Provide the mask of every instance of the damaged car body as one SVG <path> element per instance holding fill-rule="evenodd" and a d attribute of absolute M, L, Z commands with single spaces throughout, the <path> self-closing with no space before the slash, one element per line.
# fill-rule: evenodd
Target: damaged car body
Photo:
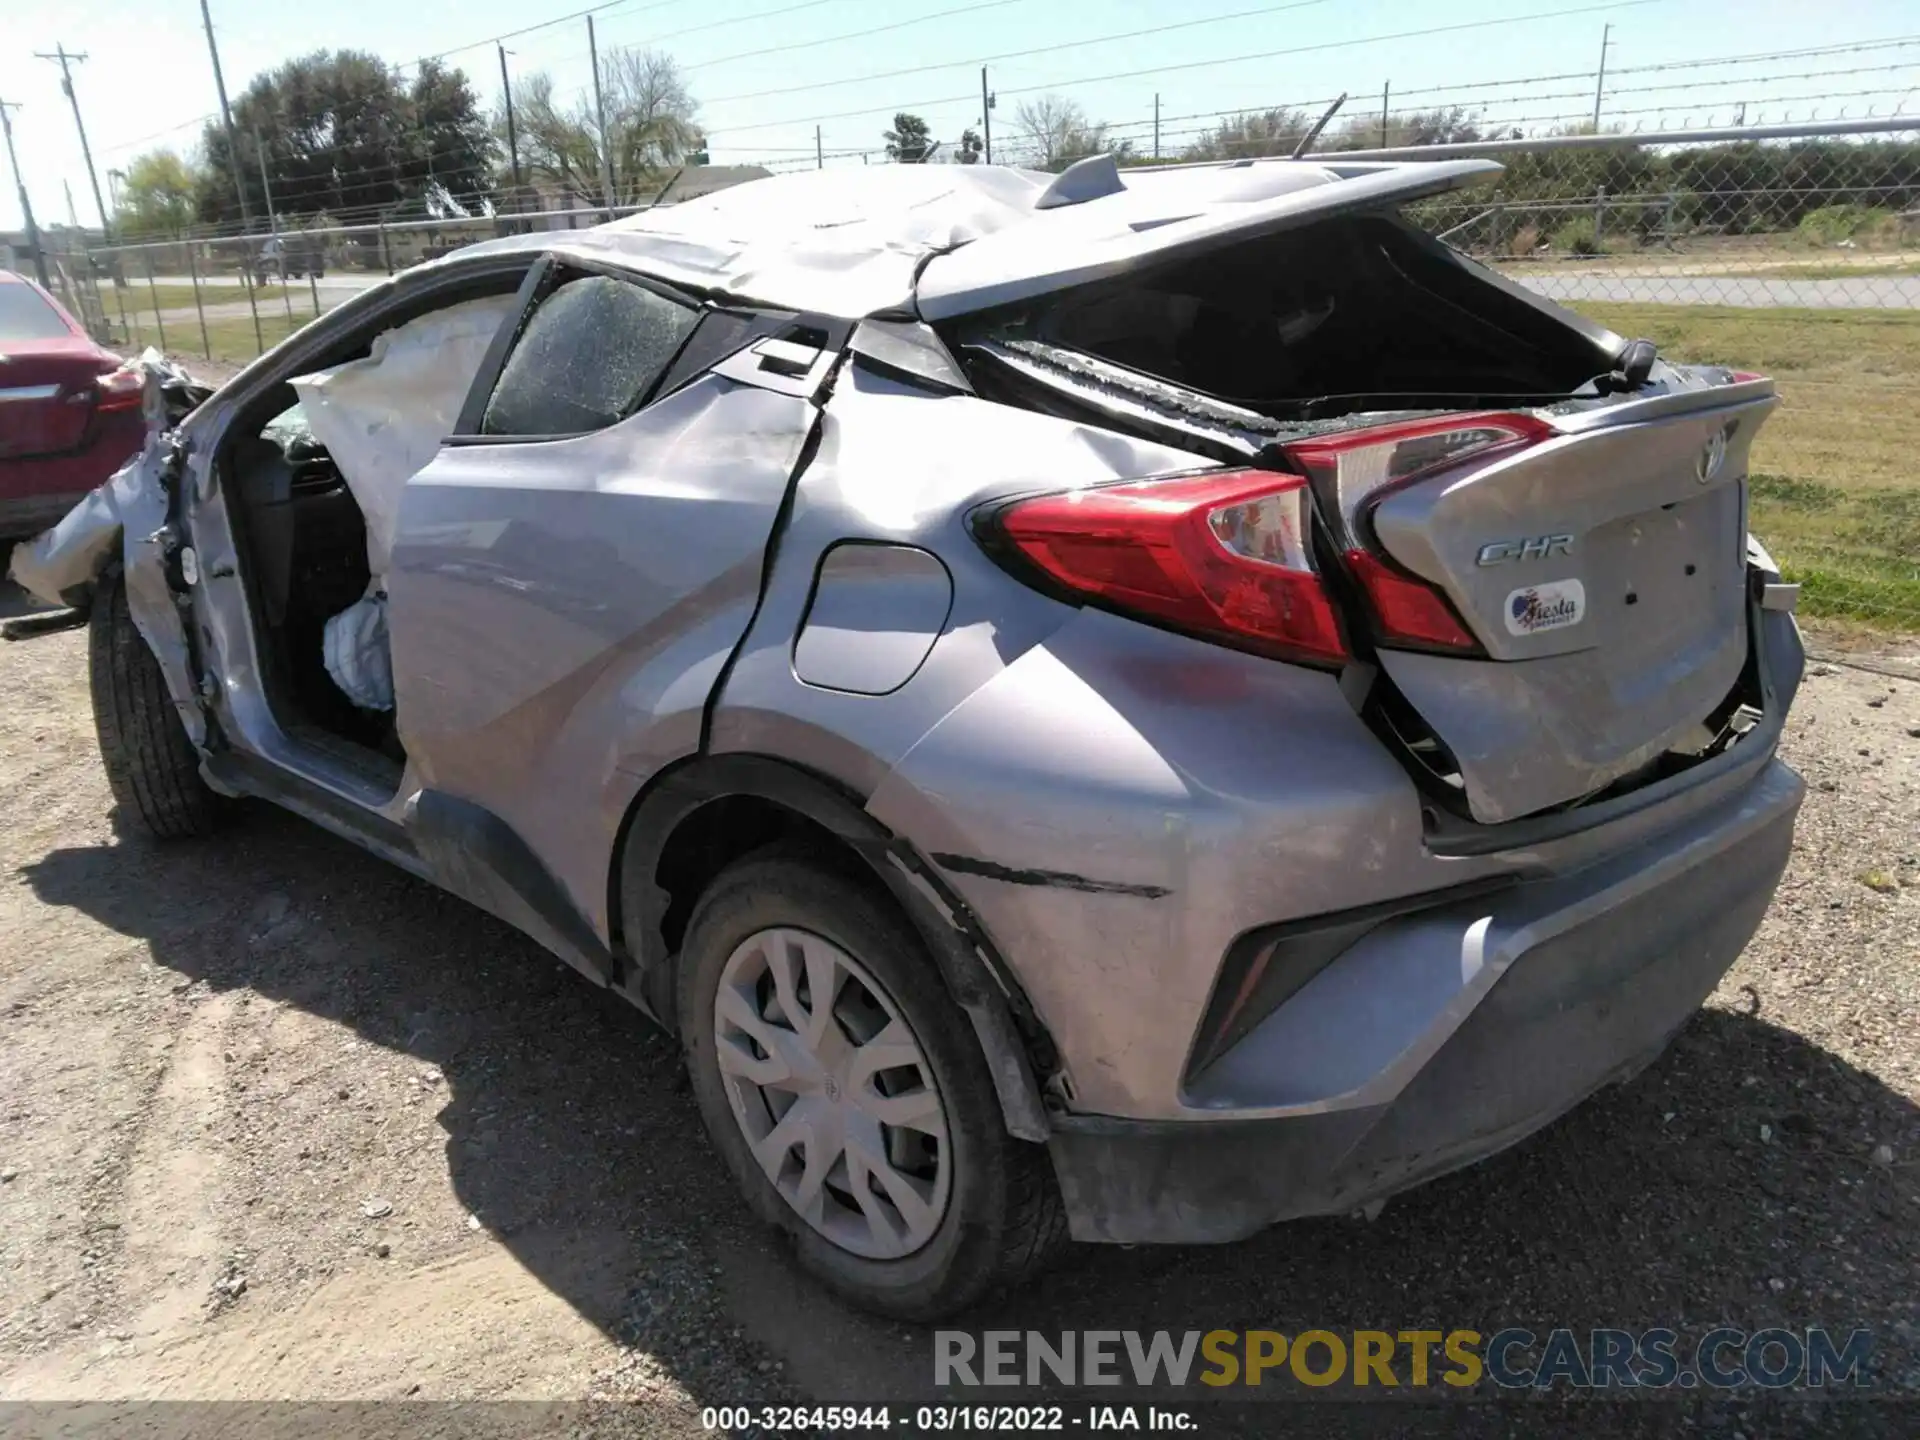
<path fill-rule="evenodd" d="M 708 1132 L 750 1202 L 840 1294 L 897 1317 L 943 1316 L 1038 1265 L 1057 1241 L 1225 1242 L 1286 1218 L 1350 1211 L 1497 1151 L 1654 1059 L 1740 955 L 1784 869 L 1802 785 L 1774 752 L 1803 664 L 1790 587 L 1746 528 L 1746 457 L 1776 396 L 1764 377 L 1671 363 L 1480 268 L 1417 230 L 1399 207 L 1497 172 L 1483 160 L 1420 165 L 1262 161 L 1121 174 L 1102 158 L 1055 177 L 987 166 L 781 176 L 589 231 L 506 237 L 418 267 L 321 319 L 233 379 L 14 564 L 22 584 L 70 603 L 92 584 L 95 706 L 116 801 L 158 834 L 201 833 L 231 795 L 271 799 L 503 917 L 679 1035 Z"/>

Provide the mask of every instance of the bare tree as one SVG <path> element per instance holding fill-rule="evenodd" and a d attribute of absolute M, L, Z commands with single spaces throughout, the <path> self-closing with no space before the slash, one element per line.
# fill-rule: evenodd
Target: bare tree
<path fill-rule="evenodd" d="M 627 47 L 612 51 L 603 67 L 603 83 L 616 172 L 621 175 L 649 176 L 679 163 L 698 146 L 700 136 L 694 121 L 698 108 L 672 56 L 646 47 Z"/>
<path fill-rule="evenodd" d="M 698 108 L 671 55 L 635 46 L 614 50 L 602 59 L 602 82 L 608 133 L 602 137 L 590 92 L 581 92 L 570 105 L 557 98 L 551 76 L 541 71 L 516 81 L 515 116 L 523 161 L 531 174 L 572 198 L 598 203 L 601 197 L 601 146 L 604 139 L 611 151 L 618 204 L 641 203 L 661 188 L 663 177 L 701 143 L 695 117 Z"/>
<path fill-rule="evenodd" d="M 1091 121 L 1076 101 L 1050 93 L 1020 103 L 1016 110 L 1016 124 L 1027 145 L 1033 163 L 1040 169 L 1057 171 L 1079 159 L 1102 153 L 1111 153 L 1120 159 L 1132 158 L 1132 141 L 1111 139 L 1107 123 Z"/>

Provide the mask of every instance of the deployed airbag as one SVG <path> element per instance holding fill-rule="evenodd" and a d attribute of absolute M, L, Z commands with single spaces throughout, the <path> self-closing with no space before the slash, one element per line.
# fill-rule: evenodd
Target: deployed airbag
<path fill-rule="evenodd" d="M 417 318 L 378 336 L 365 358 L 291 380 L 314 438 L 331 456 L 366 520 L 369 570 L 378 583 L 388 569 L 405 481 L 429 462 L 451 430 L 499 325 L 519 308 L 515 295 L 470 300 Z"/>
<path fill-rule="evenodd" d="M 389 640 L 386 616 L 387 598 L 384 593 L 372 593 L 325 621 L 322 657 L 329 676 L 355 706 L 369 711 L 391 711 L 394 707 Z"/>

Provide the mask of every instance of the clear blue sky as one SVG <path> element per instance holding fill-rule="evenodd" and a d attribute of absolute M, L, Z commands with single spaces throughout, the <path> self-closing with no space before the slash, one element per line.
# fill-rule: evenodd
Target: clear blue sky
<path fill-rule="evenodd" d="M 1019 101 L 1055 90 L 1150 148 L 1154 93 L 1160 94 L 1165 148 L 1173 150 L 1216 111 L 1318 100 L 1349 89 L 1352 109 L 1378 110 L 1383 81 L 1415 107 L 1457 101 L 1538 129 L 1591 108 L 1591 79 L 1520 80 L 1593 71 L 1606 22 L 1614 25 L 1607 115 L 1631 127 L 1729 122 L 1745 102 L 1749 120 L 1920 112 L 1920 46 L 1654 72 L 1640 66 L 1920 36 L 1920 7 L 1911 0 L 1594 0 L 1452 0 L 1444 5 L 1396 0 L 911 0 L 628 0 L 597 11 L 601 48 L 642 43 L 669 51 L 685 68 L 718 162 L 811 162 L 817 123 L 831 164 L 860 164 L 898 108 L 923 114 L 941 139 L 979 121 L 979 65 L 990 58 L 997 159 L 1017 137 Z M 33 54 L 60 45 L 90 55 L 74 76 L 101 180 L 146 148 L 191 149 L 216 98 L 197 0 L 5 0 L 9 12 L 0 46 L 0 97 L 26 107 L 12 113 L 24 177 L 42 223 L 67 220 L 66 182 L 83 223 L 97 219 L 57 66 Z M 576 12 L 589 0 L 211 0 L 230 95 L 292 54 L 354 46 L 399 64 L 451 49 L 489 105 L 499 97 L 498 58 L 486 37 Z M 565 95 L 589 84 L 585 20 L 573 19 L 507 40 L 513 74 L 549 70 Z M 0 229 L 21 223 L 11 182 L 0 195 Z"/>

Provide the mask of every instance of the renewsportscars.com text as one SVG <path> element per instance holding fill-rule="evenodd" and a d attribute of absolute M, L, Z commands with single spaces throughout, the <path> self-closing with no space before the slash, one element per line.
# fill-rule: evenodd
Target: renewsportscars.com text
<path fill-rule="evenodd" d="M 1352 1330 L 1309 1329 L 1291 1334 L 1272 1330 L 1031 1332 L 940 1330 L 934 1334 L 934 1381 L 941 1386 L 1034 1386 L 1043 1385 L 1248 1388 L 1272 1385 L 1375 1387 L 1379 1390 L 1436 1386 L 1553 1389 L 1864 1387 L 1872 1340 L 1869 1331 L 1769 1328 L 1750 1332 L 1723 1326 L 1687 1340 L 1671 1329 L 1501 1330 L 1488 1334 L 1469 1329 Z"/>

